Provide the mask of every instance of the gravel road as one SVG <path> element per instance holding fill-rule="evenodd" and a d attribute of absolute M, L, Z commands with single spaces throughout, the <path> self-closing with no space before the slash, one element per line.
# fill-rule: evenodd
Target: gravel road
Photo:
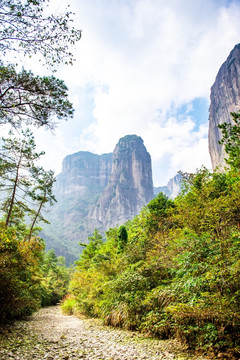
<path fill-rule="evenodd" d="M 161 341 L 154 339 L 147 338 L 140 334 L 129 331 L 102 326 L 99 320 L 93 319 L 80 319 L 73 316 L 66 316 L 62 315 L 59 307 L 49 307 L 40 310 L 32 316 L 29 320 L 17 322 L 14 326 L 8 326 L 4 328 L 0 328 L 0 360 L 12 359 L 21 360 L 51 360 L 60 359 L 71 360 L 76 359 L 99 360 L 176 360 L 185 360 L 189 359 L 200 360 L 205 360 L 205 357 L 189 355 L 177 341 Z"/>

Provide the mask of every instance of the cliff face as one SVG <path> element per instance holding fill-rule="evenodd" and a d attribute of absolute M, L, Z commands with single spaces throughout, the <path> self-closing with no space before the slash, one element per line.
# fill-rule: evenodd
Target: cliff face
<path fill-rule="evenodd" d="M 53 192 L 58 202 L 48 210 L 50 210 L 48 217 L 51 225 L 45 226 L 42 236 L 45 240 L 47 249 L 53 248 L 58 256 L 61 255 L 65 257 L 68 264 L 73 262 L 80 253 L 81 249 L 78 245 L 79 241 L 84 242 L 97 225 L 92 221 L 87 220 L 89 211 L 99 198 L 101 192 L 107 184 L 111 174 L 112 164 L 112 153 L 108 154 L 98 155 L 82 151 L 68 156 L 63 160 L 62 171 L 56 178 L 56 182 L 54 186 Z"/>
<path fill-rule="evenodd" d="M 99 192 L 99 190 L 107 185 L 111 173 L 112 165 L 112 153 L 108 154 L 98 155 L 85 151 L 81 151 L 72 155 L 68 155 L 63 161 L 61 174 L 58 175 L 56 179 L 55 192 L 57 196 L 76 194 L 80 195 L 84 195 L 88 189 L 94 192 Z"/>
<path fill-rule="evenodd" d="M 176 175 L 170 179 L 167 185 L 168 186 L 155 187 L 154 189 L 154 193 L 155 197 L 159 192 L 161 192 L 168 196 L 169 198 L 174 199 L 179 193 L 181 189 L 182 174 L 178 174 Z"/>
<path fill-rule="evenodd" d="M 224 159 L 225 155 L 222 148 L 218 143 L 221 138 L 221 132 L 218 128 L 218 124 L 221 124 L 225 122 L 232 123 L 231 112 L 238 112 L 240 109 L 240 44 L 238 44 L 233 49 L 227 59 L 220 68 L 215 81 L 211 89 L 211 100 L 209 112 L 209 149 L 213 170 L 217 166 L 224 166 Z"/>
<path fill-rule="evenodd" d="M 56 178 L 54 193 L 58 202 L 52 207 L 48 217 L 50 225 L 46 226 L 42 235 L 46 242 L 47 249 L 54 248 L 56 254 L 65 256 L 68 264 L 76 260 L 81 251 L 79 242 L 86 242 L 89 235 L 97 228 L 102 232 L 111 226 L 119 225 L 132 218 L 139 213 L 143 205 L 147 204 L 153 197 L 151 158 L 146 149 L 141 138 L 135 135 L 131 135 L 120 139 L 113 154 L 96 155 L 89 152 L 79 152 L 68 156 L 63 160 L 62 171 Z"/>
<path fill-rule="evenodd" d="M 90 212 L 89 217 L 99 222 L 106 229 L 123 223 L 132 218 L 140 212 L 141 208 L 149 202 L 153 197 L 153 188 L 152 177 L 151 158 L 145 147 L 141 138 L 135 135 L 129 135 L 121 138 L 115 148 L 113 155 L 113 162 L 111 175 L 107 186 L 102 193 L 97 203 Z"/>
<path fill-rule="evenodd" d="M 167 185 L 168 188 L 170 192 L 170 198 L 174 199 L 179 193 L 181 189 L 182 174 L 177 174 L 171 179 L 169 181 Z"/>

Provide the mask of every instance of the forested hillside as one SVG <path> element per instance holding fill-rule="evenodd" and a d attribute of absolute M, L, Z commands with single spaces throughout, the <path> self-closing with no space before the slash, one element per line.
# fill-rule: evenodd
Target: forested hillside
<path fill-rule="evenodd" d="M 100 235 L 96 230 L 78 261 L 70 285 L 70 294 L 63 304 L 63 310 L 67 313 L 73 312 L 102 317 L 107 325 L 139 330 L 161 338 L 175 337 L 188 344 L 189 348 L 205 351 L 212 355 L 225 351 L 230 358 L 239 358 L 240 350 L 239 334 L 240 326 L 240 280 L 240 229 L 240 174 L 239 170 L 240 160 L 240 114 L 233 114 L 234 125 L 226 124 L 220 126 L 223 135 L 222 142 L 226 149 L 228 169 L 224 172 L 211 172 L 203 167 L 194 174 L 184 174 L 184 185 L 181 193 L 174 201 L 167 198 L 164 194 L 160 193 L 132 220 L 119 227 L 110 229 L 106 232 L 107 240 L 104 244 Z"/>

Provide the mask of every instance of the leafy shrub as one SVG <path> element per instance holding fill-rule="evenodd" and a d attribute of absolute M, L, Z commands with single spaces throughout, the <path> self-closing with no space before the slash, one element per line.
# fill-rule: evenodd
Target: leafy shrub
<path fill-rule="evenodd" d="M 5 224 L 0 223 L 0 322 L 1 322 L 18 317 L 29 315 L 40 306 L 41 300 L 40 285 L 39 270 L 39 266 L 41 262 L 44 246 L 43 242 L 38 238 L 32 238 L 28 241 L 22 237 L 17 237 L 15 228 L 10 228 L 6 229 Z"/>
<path fill-rule="evenodd" d="M 63 300 L 61 304 L 61 309 L 63 314 L 66 315 L 72 315 L 76 313 L 76 301 L 73 296 L 67 295 Z"/>
<path fill-rule="evenodd" d="M 93 242 L 92 238 L 79 262 L 71 281 L 71 289 L 76 299 L 77 307 L 89 315 L 102 317 L 107 325 L 123 327 L 129 329 L 136 329 L 164 339 L 174 337 L 180 339 L 191 349 L 200 350 L 215 355 L 219 352 L 227 352 L 232 359 L 240 358 L 240 201 L 240 173 L 235 161 L 233 167 L 223 174 L 216 171 L 212 173 L 203 167 L 194 174 L 185 174 L 183 191 L 173 202 L 161 193 L 145 207 L 140 214 L 120 228 L 110 229 L 107 233 L 107 243 Z M 121 229 L 125 229 L 125 241 L 120 236 Z M 121 241 L 123 246 L 119 247 Z"/>
<path fill-rule="evenodd" d="M 64 297 L 67 294 L 70 276 L 69 271 L 65 266 L 65 259 L 62 257 L 57 257 L 53 250 L 49 250 L 48 253 L 44 254 L 43 260 L 41 264 L 41 272 L 42 276 L 41 281 L 41 305 L 44 306 L 55 305 L 59 303 Z"/>

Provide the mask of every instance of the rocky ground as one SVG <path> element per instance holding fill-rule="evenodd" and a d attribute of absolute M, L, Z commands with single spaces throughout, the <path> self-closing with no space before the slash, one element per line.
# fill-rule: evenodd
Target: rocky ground
<path fill-rule="evenodd" d="M 0 329 L 0 360 L 12 359 L 25 360 L 45 360 L 63 359 L 68 360 L 76 359 L 99 360 L 139 360 L 143 359 L 148 360 L 188 360 L 186 359 L 203 360 L 207 358 L 191 355 L 186 352 L 178 342 L 174 341 L 161 341 L 154 339 L 147 338 L 140 334 L 128 331 L 102 326 L 99 320 L 91 319 L 81 319 L 71 316 L 66 316 L 62 315 L 59 307 L 51 307 L 42 309 L 31 317 L 28 321 L 22 321 L 18 322 L 13 326 L 7 326 Z"/>

